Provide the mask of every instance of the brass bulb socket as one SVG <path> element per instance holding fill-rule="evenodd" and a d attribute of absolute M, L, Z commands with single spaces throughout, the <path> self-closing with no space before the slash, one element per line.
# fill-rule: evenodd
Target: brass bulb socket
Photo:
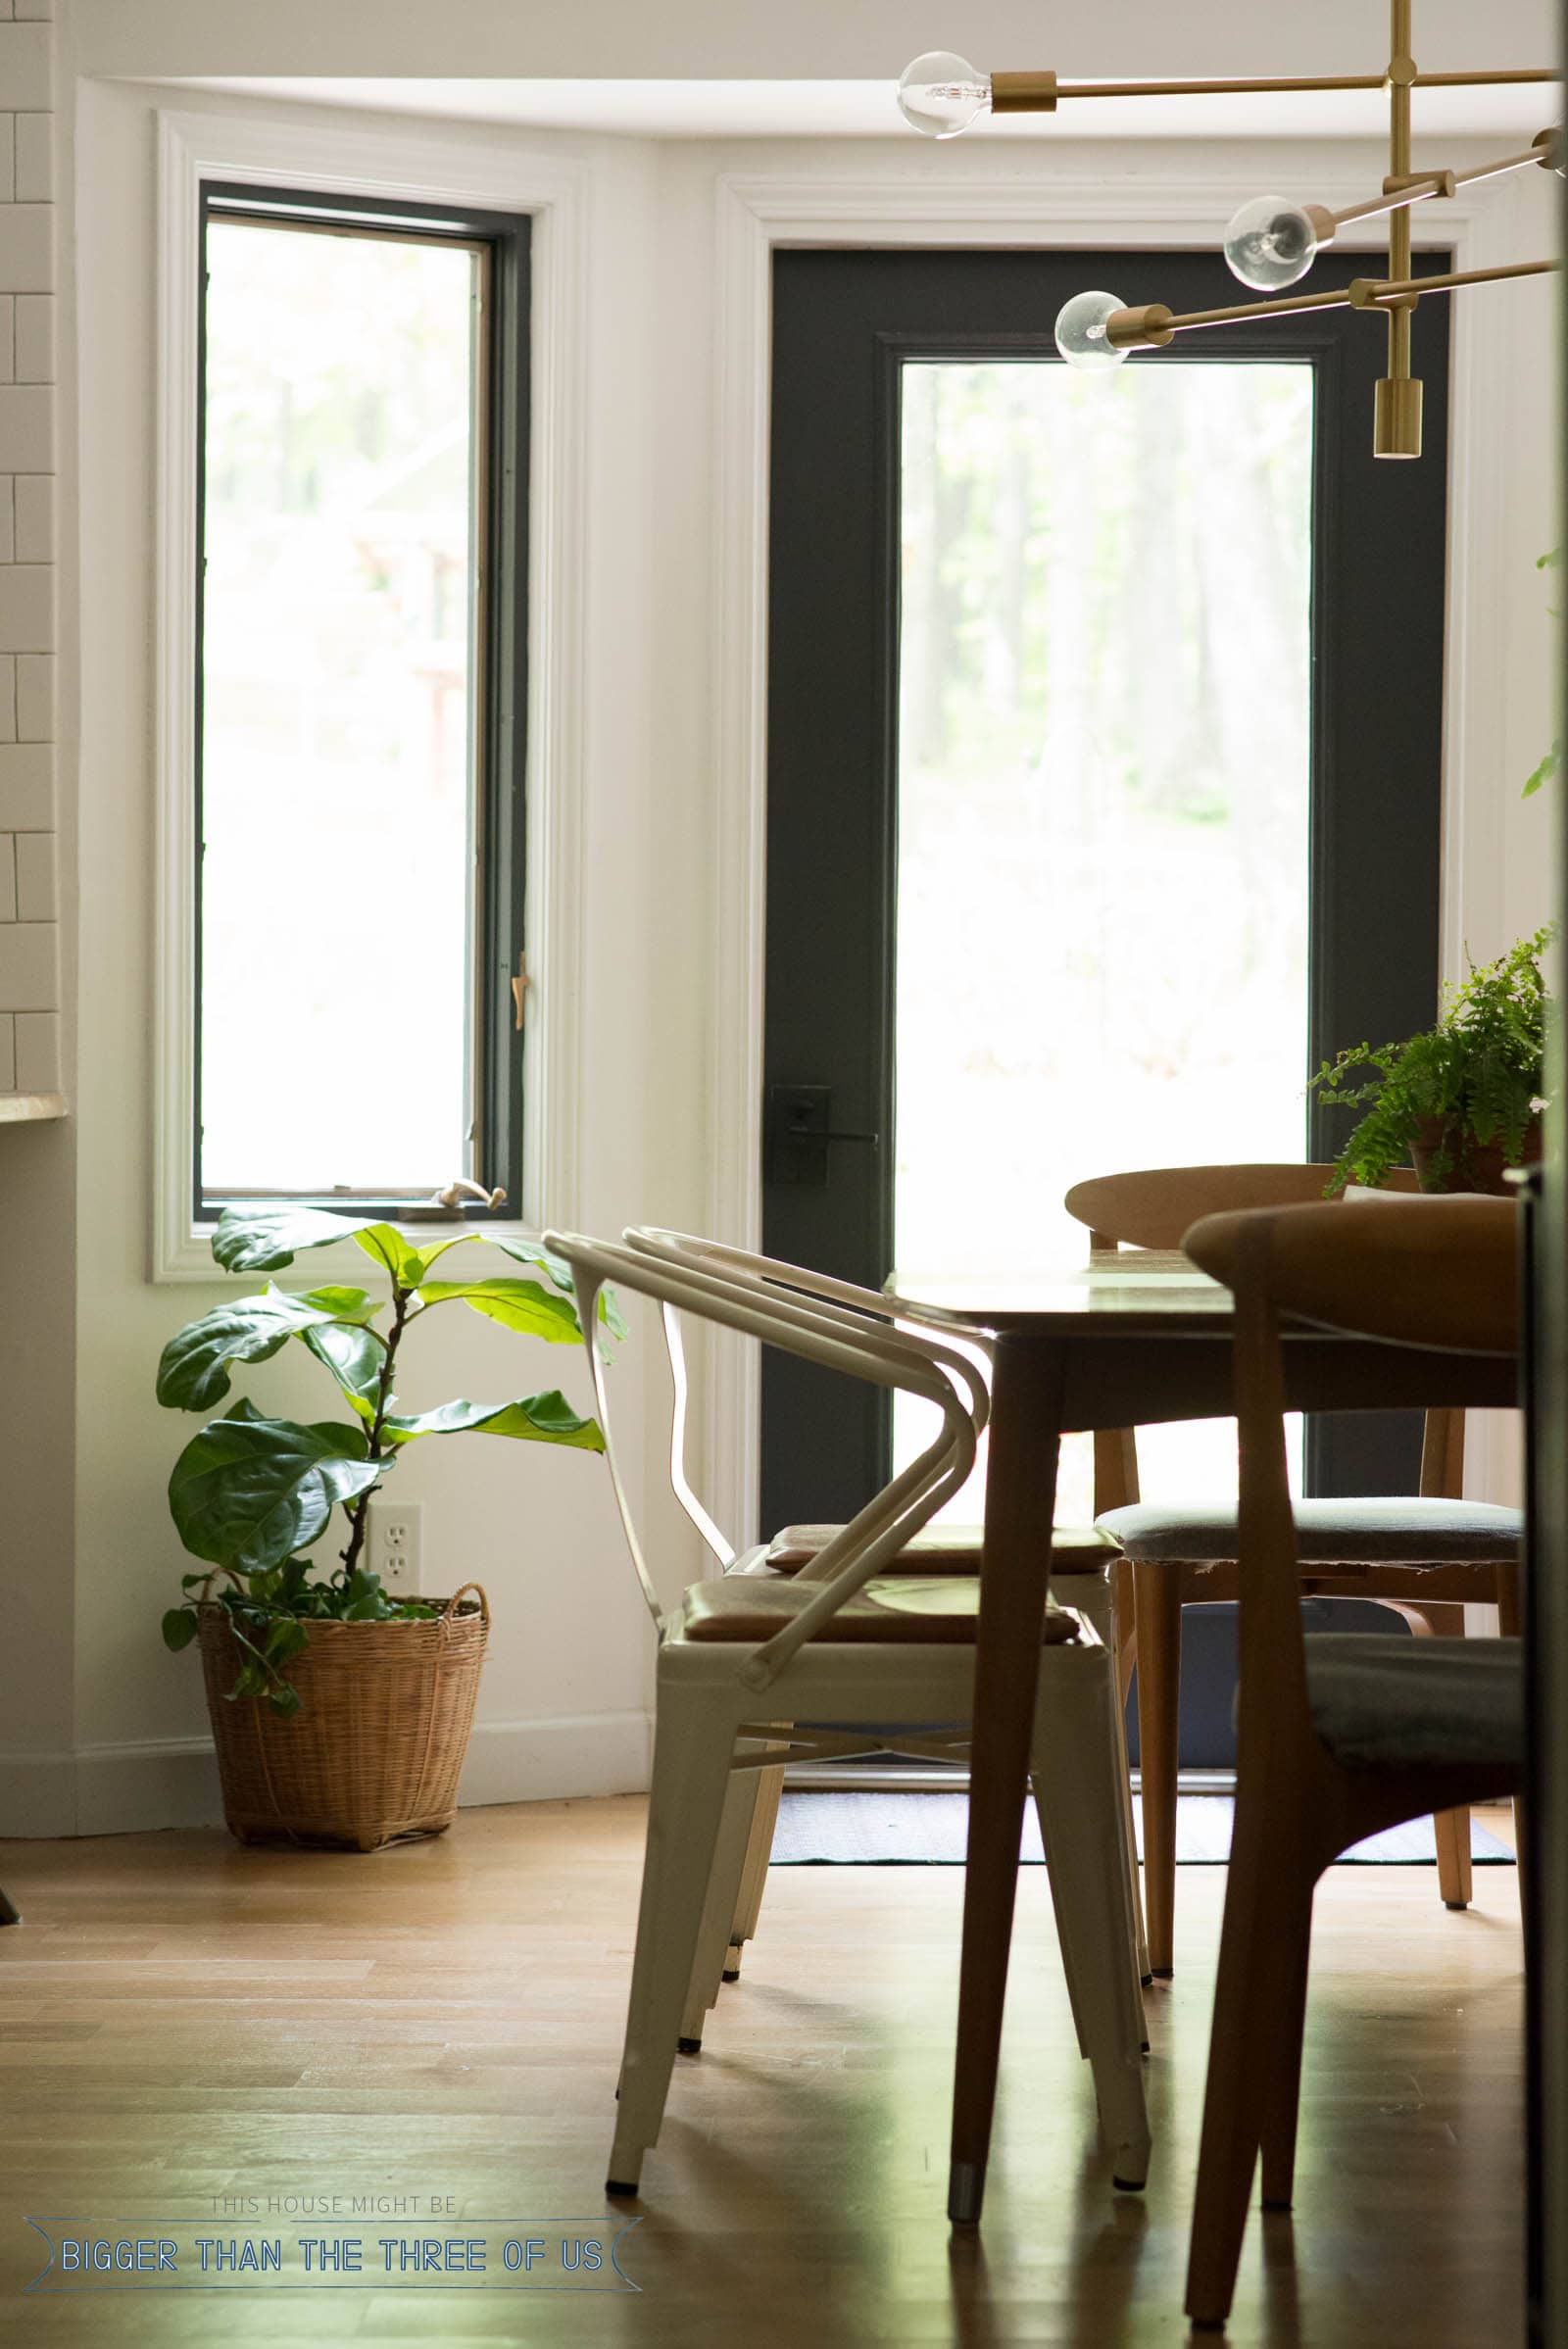
<path fill-rule="evenodd" d="M 1174 340 L 1174 315 L 1165 304 L 1155 303 L 1113 312 L 1106 321 L 1105 332 L 1107 342 L 1115 349 L 1164 347 Z"/>
<path fill-rule="evenodd" d="M 1055 113 L 1057 105 L 1057 77 L 1054 72 L 1029 72 L 1025 73 L 994 73 L 991 77 L 991 110 L 994 115 L 1020 113 Z"/>
<path fill-rule="evenodd" d="M 1319 249 L 1332 244 L 1338 232 L 1339 222 L 1334 213 L 1325 207 L 1309 203 L 1300 207 L 1312 224 Z"/>
<path fill-rule="evenodd" d="M 1418 459 L 1422 452 L 1422 384 L 1419 378 L 1381 378 L 1375 386 L 1374 456 L 1380 459 Z"/>
<path fill-rule="evenodd" d="M 1540 167 L 1547 170 L 1560 171 L 1564 163 L 1562 126 L 1558 125 L 1542 131 L 1532 140 L 1532 146 L 1543 151 L 1540 155 Z"/>

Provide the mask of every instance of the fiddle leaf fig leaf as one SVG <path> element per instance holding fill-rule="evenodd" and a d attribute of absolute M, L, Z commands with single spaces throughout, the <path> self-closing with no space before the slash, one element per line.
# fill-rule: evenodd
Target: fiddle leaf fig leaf
<path fill-rule="evenodd" d="M 386 1356 L 383 1343 L 364 1326 L 334 1320 L 311 1326 L 300 1333 L 307 1347 L 329 1371 L 347 1399 L 362 1419 L 371 1418 Z"/>
<path fill-rule="evenodd" d="M 568 1296 L 575 1295 L 572 1269 L 565 1260 L 537 1243 L 520 1238 L 496 1236 L 491 1244 L 515 1260 L 542 1269 L 555 1286 Z M 628 1329 L 611 1289 L 607 1287 L 600 1292 L 598 1318 L 616 1339 L 628 1336 Z"/>
<path fill-rule="evenodd" d="M 215 1257 L 227 1271 L 271 1271 L 288 1265 L 296 1252 L 323 1247 L 350 1238 L 395 1275 L 398 1264 L 413 1252 L 412 1244 L 396 1227 L 377 1218 L 351 1218 L 317 1208 L 287 1205 L 231 1207 L 223 1210 L 211 1242 Z"/>
<path fill-rule="evenodd" d="M 363 1428 L 332 1423 L 306 1425 L 266 1419 L 247 1411 L 212 1423 L 191 1440 L 175 1463 L 169 1489 L 170 1509 L 181 1540 L 192 1554 L 249 1572 L 271 1568 L 319 1537 L 334 1505 L 368 1493 L 390 1463 L 368 1458 Z"/>
<path fill-rule="evenodd" d="M 399 1446 L 424 1436 L 471 1433 L 557 1444 L 594 1451 L 604 1450 L 604 1438 L 595 1420 L 576 1415 L 559 1390 L 502 1404 L 479 1404 L 461 1398 L 421 1414 L 390 1417 L 382 1424 L 386 1440 Z"/>
<path fill-rule="evenodd" d="M 187 1327 L 166 1345 L 159 1368 L 156 1396 L 163 1405 L 191 1410 L 209 1409 L 229 1392 L 229 1364 L 265 1360 L 275 1354 L 291 1337 L 335 1324 L 364 1324 L 379 1308 L 362 1290 L 327 1289 L 301 1296 L 288 1295 L 270 1283 L 260 1296 L 221 1304 Z M 374 1340 L 364 1340 L 375 1351 Z"/>
<path fill-rule="evenodd" d="M 537 1282 L 505 1276 L 468 1282 L 426 1282 L 418 1292 L 425 1308 L 449 1300 L 462 1300 L 477 1312 L 518 1333 L 540 1337 L 551 1343 L 574 1344 L 580 1336 L 575 1311 L 568 1298 L 552 1295 Z"/>

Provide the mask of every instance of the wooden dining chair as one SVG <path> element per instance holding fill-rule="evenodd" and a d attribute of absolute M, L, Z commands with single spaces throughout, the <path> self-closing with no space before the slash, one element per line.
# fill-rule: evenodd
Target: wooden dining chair
<path fill-rule="evenodd" d="M 610 1472 L 629 1550 L 659 1639 L 655 1738 L 644 1881 L 608 2192 L 635 2194 L 645 2152 L 657 2141 L 685 2017 L 715 1983 L 736 1903 L 759 1770 L 774 1767 L 783 1752 L 960 1752 L 968 1739 L 978 1590 L 975 1577 L 909 1576 L 895 1571 L 910 1540 L 963 1484 L 974 1462 L 974 1419 L 940 1346 L 902 1330 L 874 1329 L 761 1282 L 682 1267 L 631 1248 L 552 1232 L 546 1243 L 571 1265 Z M 608 1374 L 593 1339 L 599 1294 L 606 1283 L 879 1387 L 920 1396 L 937 1407 L 937 1436 L 817 1556 L 810 1578 L 747 1572 L 764 1553 L 696 1585 L 667 1609 L 642 1548 L 614 1444 Z M 1143 2024 L 1121 1785 L 1113 1660 L 1082 1615 L 1053 1604 L 1042 1642 L 1031 1769 L 1070 1996 L 1119 2185 L 1142 2186 L 1150 2153 L 1142 2076 Z"/>
<path fill-rule="evenodd" d="M 1409 1818 L 1508 1795 L 1520 1782 L 1523 1754 L 1521 1644 L 1517 1637 L 1452 1641 L 1359 1634 L 1305 1637 L 1297 1600 L 1298 1537 L 1286 1471 L 1281 1315 L 1433 1352 L 1435 1394 L 1455 1392 L 1455 1348 L 1474 1357 L 1477 1400 L 1495 1400 L 1497 1361 L 1518 1351 L 1517 1210 L 1510 1200 L 1457 1197 L 1369 1205 L 1315 1205 L 1207 1216 L 1184 1238 L 1191 1259 L 1236 1292 L 1235 1381 L 1240 1434 L 1238 1776 L 1185 2305 L 1196 2325 L 1221 2326 L 1229 2313 L 1254 2171 L 1261 2154 L 1263 2208 L 1291 2205 L 1313 1885 L 1324 1869 L 1355 1840 Z M 1364 1386 L 1346 1401 L 1363 1408 L 1376 1398 Z"/>
<path fill-rule="evenodd" d="M 951 1322 L 924 1323 L 917 1312 L 902 1305 L 896 1318 L 883 1295 L 829 1275 L 697 1235 L 645 1225 L 625 1231 L 624 1245 L 704 1277 L 758 1283 L 786 1297 L 807 1298 L 849 1329 L 923 1328 L 934 1360 L 944 1367 L 971 1419 L 977 1443 L 988 1421 L 992 1340 L 977 1329 L 955 1333 Z M 1086 1616 L 1114 1657 L 1120 1629 L 1112 1573 L 1121 1552 L 1112 1537 L 1097 1528 L 1055 1527 L 1044 1557 L 1053 1594 Z M 685 1453 L 689 1384 L 678 1310 L 666 1304 L 662 1317 L 673 1391 L 669 1458 L 671 1489 L 722 1572 L 735 1571 L 738 1555 L 694 1490 Z M 738 1980 L 745 1945 L 757 1932 L 784 1774 L 779 1768 L 761 1774 L 737 1911 L 721 1980 Z M 900 1574 L 978 1575 L 984 1544 L 981 1526 L 941 1521 L 913 1532 L 897 1561 Z M 777 1532 L 750 1572 L 812 1576 L 821 1552 L 843 1530 L 832 1523 L 795 1523 Z M 1127 1796 L 1127 1833 L 1141 1981 L 1150 1977 L 1121 1710 L 1116 1725 Z M 688 2017 L 687 2037 L 700 2040 L 701 2018 Z"/>
<path fill-rule="evenodd" d="M 1096 1436 L 1096 1522 L 1114 1535 L 1127 1560 L 1120 1645 L 1124 1687 L 1136 1657 L 1144 1845 L 1144 1909 L 1150 1972 L 1165 1978 L 1173 1967 L 1182 1609 L 1187 1604 L 1234 1601 L 1238 1592 L 1236 1506 L 1232 1500 L 1180 1506 L 1140 1498 L 1135 1430 Z M 1402 1615 L 1419 1638 L 1463 1636 L 1465 1602 L 1496 1604 L 1503 1632 L 1518 1631 L 1521 1517 L 1517 1510 L 1463 1499 L 1464 1412 L 1445 1407 L 1427 1412 L 1418 1494 L 1406 1497 L 1314 1498 L 1297 1503 L 1299 1593 L 1321 1597 L 1375 1599 Z M 1065 1209 L 1091 1231 L 1091 1251 L 1133 1248 L 1174 1251 L 1191 1223 L 1217 1211 L 1320 1203 L 1332 1170 L 1327 1164 L 1260 1163 L 1143 1170 L 1084 1181 L 1066 1194 Z M 1462 1811 L 1436 1819 L 1439 1891 L 1448 1907 L 1463 1908 L 1472 1896 L 1470 1821 Z M 1414 1191 L 1415 1175 L 1401 1171 L 1391 1177 L 1390 1190 Z"/>

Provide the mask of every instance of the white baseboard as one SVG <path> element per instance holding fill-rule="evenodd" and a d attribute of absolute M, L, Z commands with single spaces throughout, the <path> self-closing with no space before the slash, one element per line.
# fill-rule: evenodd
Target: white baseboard
<path fill-rule="evenodd" d="M 49 1838 L 222 1825 L 222 1812 L 216 1760 L 211 1738 L 194 1737 L 85 1746 L 73 1753 L 0 1754 L 0 1836 Z M 474 1726 L 460 1789 L 460 1805 L 471 1806 L 641 1791 L 649 1785 L 650 1717 L 639 1711 L 481 1723 Z"/>

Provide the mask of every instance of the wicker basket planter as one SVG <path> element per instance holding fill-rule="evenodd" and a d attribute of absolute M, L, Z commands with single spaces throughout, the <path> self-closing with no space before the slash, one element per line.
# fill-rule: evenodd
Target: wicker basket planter
<path fill-rule="evenodd" d="M 199 1640 L 228 1829 L 241 1842 L 281 1841 L 373 1849 L 398 1838 L 438 1834 L 452 1824 L 489 1629 L 489 1606 L 480 1586 L 469 1584 L 448 1601 L 437 1619 L 395 1622 L 313 1621 L 309 1646 L 289 1667 L 304 1708 L 288 1720 L 261 1701 L 227 1699 L 241 1661 L 224 1608 L 210 1600 L 199 1608 Z"/>

